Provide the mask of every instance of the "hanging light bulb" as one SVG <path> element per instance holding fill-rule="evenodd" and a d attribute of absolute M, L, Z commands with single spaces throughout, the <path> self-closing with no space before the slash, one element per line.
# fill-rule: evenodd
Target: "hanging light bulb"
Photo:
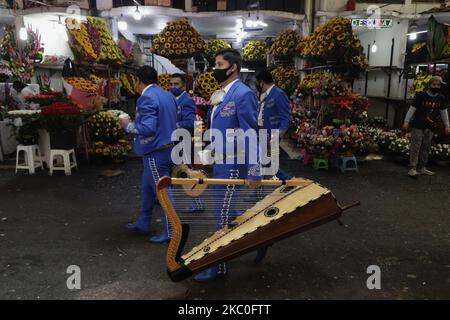
<path fill-rule="evenodd" d="M 136 9 L 133 15 L 134 19 L 138 21 L 141 20 L 142 16 L 140 11 L 139 10 L 138 6 L 136 6 Z"/>
<path fill-rule="evenodd" d="M 19 36 L 20 40 L 26 41 L 28 39 L 28 35 L 27 31 L 25 27 L 22 27 L 19 32 Z"/>
<path fill-rule="evenodd" d="M 374 42 L 372 46 L 371 47 L 371 51 L 372 53 L 376 53 L 377 51 L 377 46 L 375 42 L 375 39 Z"/>
<path fill-rule="evenodd" d="M 122 13 L 121 16 L 121 17 L 119 21 L 118 22 L 118 29 L 122 31 L 126 30 L 127 28 L 127 22 L 124 20 L 123 15 Z"/>
<path fill-rule="evenodd" d="M 409 38 L 411 40 L 416 40 L 417 38 L 417 25 L 415 21 L 413 22 L 412 23 L 410 27 L 411 33 L 410 31 Z"/>

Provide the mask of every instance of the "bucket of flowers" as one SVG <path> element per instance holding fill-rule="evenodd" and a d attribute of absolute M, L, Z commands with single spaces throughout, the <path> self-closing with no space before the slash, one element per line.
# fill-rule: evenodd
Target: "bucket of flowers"
<path fill-rule="evenodd" d="M 340 155 L 350 156 L 354 155 L 354 151 L 356 147 L 364 137 L 362 133 L 358 129 L 357 125 L 345 126 L 347 125 L 342 125 L 339 130 L 339 134 L 336 140 L 336 147 L 337 153 L 342 154 Z"/>
<path fill-rule="evenodd" d="M 407 162 L 409 157 L 410 143 L 409 139 L 406 137 L 400 137 L 402 138 L 398 138 L 392 142 L 390 144 L 388 148 L 389 152 L 393 155 L 393 159 L 396 161 L 403 163 Z"/>
<path fill-rule="evenodd" d="M 444 166 L 448 166 L 450 163 L 450 144 L 437 144 L 433 146 L 432 146 L 430 150 L 430 155 L 431 157 L 437 165 Z"/>
<path fill-rule="evenodd" d="M 75 147 L 78 132 L 83 120 L 80 110 L 74 104 L 67 102 L 55 102 L 42 109 L 41 116 L 41 127 L 49 132 L 51 149 L 71 149 Z"/>
<path fill-rule="evenodd" d="M 37 143 L 38 139 L 38 130 L 40 126 L 40 118 L 41 110 L 15 110 L 13 111 L 9 111 L 5 116 L 5 120 L 8 120 L 14 131 L 16 140 L 23 145 L 32 145 Z"/>

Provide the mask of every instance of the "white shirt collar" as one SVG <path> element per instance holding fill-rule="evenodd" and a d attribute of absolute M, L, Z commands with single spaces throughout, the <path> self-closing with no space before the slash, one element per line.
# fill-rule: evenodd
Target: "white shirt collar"
<path fill-rule="evenodd" d="M 175 97 L 177 101 L 178 100 L 187 92 L 185 91 L 183 91 L 179 96 Z"/>
<path fill-rule="evenodd" d="M 223 88 L 222 89 L 225 93 L 226 95 L 230 89 L 235 82 L 239 80 L 240 79 L 237 79 L 233 81 L 227 85 Z"/>
<path fill-rule="evenodd" d="M 151 84 L 147 86 L 143 89 L 143 90 L 141 94 L 141 95 L 145 95 L 143 94 L 151 87 L 157 84 Z"/>
<path fill-rule="evenodd" d="M 265 93 L 266 93 L 266 98 L 270 93 L 273 88 L 274 88 L 275 84 L 271 84 L 273 85 L 269 87 Z"/>

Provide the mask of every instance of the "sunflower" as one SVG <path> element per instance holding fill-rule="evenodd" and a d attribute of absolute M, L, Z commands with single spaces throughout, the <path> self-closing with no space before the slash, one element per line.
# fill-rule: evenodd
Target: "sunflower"
<path fill-rule="evenodd" d="M 342 29 L 343 28 L 339 25 L 335 25 L 333 28 L 333 31 L 336 33 L 340 32 Z"/>

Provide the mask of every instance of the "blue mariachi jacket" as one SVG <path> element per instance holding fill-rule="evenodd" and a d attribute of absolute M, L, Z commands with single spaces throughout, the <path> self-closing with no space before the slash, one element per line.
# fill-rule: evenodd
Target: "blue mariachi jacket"
<path fill-rule="evenodd" d="M 280 133 L 287 131 L 290 125 L 291 119 L 291 114 L 289 104 L 289 100 L 285 92 L 275 85 L 271 90 L 269 94 L 265 99 L 265 102 L 263 110 L 263 127 L 266 129 L 279 129 Z"/>
<path fill-rule="evenodd" d="M 125 131 L 135 134 L 134 141 L 134 147 L 135 151 L 138 155 L 142 156 L 157 150 L 164 145 L 172 143 L 171 138 L 171 134 L 176 128 L 176 118 L 177 104 L 174 96 L 157 85 L 151 85 L 137 101 L 136 113 L 136 117 L 135 121 L 128 124 Z"/>
<path fill-rule="evenodd" d="M 196 111 L 196 105 L 193 99 L 189 95 L 185 90 L 177 99 L 177 117 L 176 128 L 183 128 L 193 133 Z"/>
<path fill-rule="evenodd" d="M 241 129 L 245 131 L 249 129 L 254 129 L 256 134 L 258 134 L 257 114 L 258 105 L 258 101 L 254 92 L 238 79 L 231 87 L 225 96 L 223 101 L 216 109 L 213 115 L 212 128 L 210 123 L 212 108 L 210 108 L 207 117 L 207 127 L 211 129 L 216 129 L 220 131 L 223 137 L 222 145 L 224 149 L 215 149 L 215 152 L 225 154 L 227 141 L 230 142 L 230 137 L 227 138 L 226 129 Z M 242 166 L 246 167 L 247 171 L 244 175 L 249 179 L 261 179 L 260 165 L 258 159 L 258 144 L 250 144 L 246 140 L 245 147 L 245 164 Z M 255 152 L 258 163 L 251 163 L 250 152 Z M 239 152 L 237 148 L 236 138 L 234 138 L 234 147 L 235 153 Z M 226 162 L 225 155 L 222 161 Z M 215 165 L 220 169 L 220 164 Z M 233 160 L 237 163 L 237 158 Z"/>

